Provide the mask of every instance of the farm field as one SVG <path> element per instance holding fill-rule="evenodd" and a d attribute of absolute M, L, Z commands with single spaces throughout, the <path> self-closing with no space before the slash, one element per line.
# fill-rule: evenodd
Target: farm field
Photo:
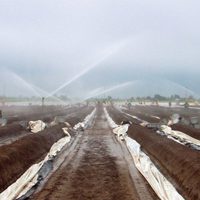
<path fill-rule="evenodd" d="M 71 127 L 67 130 L 71 138 L 70 142 L 62 146 L 55 158 L 51 159 L 47 174 L 20 197 L 20 191 L 15 197 L 10 199 L 67 199 L 71 200 L 80 199 L 141 199 L 161 199 L 157 190 L 151 184 L 138 168 L 127 145 L 127 137 L 139 143 L 141 147 L 141 151 L 147 155 L 158 170 L 172 185 L 175 191 L 184 199 L 188 199 L 195 200 L 200 198 L 199 188 L 200 160 L 199 151 L 177 142 L 163 135 L 158 134 L 155 129 L 142 126 L 140 120 L 145 120 L 154 123 L 159 123 L 164 117 L 169 118 L 176 110 L 152 106 L 139 106 L 128 109 L 106 104 L 99 103 L 88 106 L 74 106 L 64 109 L 57 108 L 46 110 L 46 113 L 38 111 L 35 114 L 27 112 L 25 117 L 22 111 L 15 120 L 0 128 L 0 138 L 1 142 L 0 151 L 0 185 L 1 195 L 6 193 L 8 187 L 16 183 L 25 172 L 33 165 L 42 161 L 48 153 L 53 144 L 66 136 L 63 130 L 67 123 Z M 19 123 L 23 119 L 35 119 L 38 115 L 47 124 L 56 117 L 57 123 L 42 130 L 37 133 L 33 133 Z M 126 121 L 131 122 L 126 134 L 122 140 L 113 133 L 114 129 L 109 123 L 108 114 L 118 127 L 122 127 L 121 122 Z M 199 140 L 199 130 L 184 124 L 179 124 L 172 125 L 172 129 L 181 131 Z M 199 113 L 188 112 L 187 115 L 183 111 L 179 110 L 179 114 L 189 118 Z M 49 120 L 45 120 L 47 115 L 49 116 Z M 30 183 L 25 182 L 25 187 Z M 86 122 L 87 117 L 90 121 Z M 88 125 L 81 125 L 84 123 Z"/>

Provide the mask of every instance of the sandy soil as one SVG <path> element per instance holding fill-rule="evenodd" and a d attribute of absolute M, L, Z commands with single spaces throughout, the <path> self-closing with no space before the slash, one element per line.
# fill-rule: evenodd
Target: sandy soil
<path fill-rule="evenodd" d="M 120 145 L 111 131 L 105 118 L 102 112 L 99 112 L 92 127 L 84 131 L 84 133 L 80 137 L 74 149 L 66 158 L 61 166 L 50 178 L 41 190 L 30 199 L 37 200 L 67 200 L 117 200 L 139 200 L 137 199 L 153 200 L 158 199 L 147 183 L 131 163 L 133 162 L 130 156 L 124 148 L 123 144 Z"/>

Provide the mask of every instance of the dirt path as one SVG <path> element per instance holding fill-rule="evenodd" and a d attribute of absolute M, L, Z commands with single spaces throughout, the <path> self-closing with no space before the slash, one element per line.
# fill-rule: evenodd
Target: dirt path
<path fill-rule="evenodd" d="M 69 153 L 62 165 L 51 177 L 44 186 L 42 190 L 35 195 L 32 199 L 37 200 L 111 200 L 139 200 L 137 199 L 153 200 L 158 199 L 144 180 L 135 168 L 130 157 L 130 156 L 125 148 L 124 144 L 119 144 L 109 128 L 108 123 L 101 111 L 97 113 L 93 126 L 85 131 L 79 139 L 73 151 Z M 128 173 L 130 169 L 132 173 Z"/>

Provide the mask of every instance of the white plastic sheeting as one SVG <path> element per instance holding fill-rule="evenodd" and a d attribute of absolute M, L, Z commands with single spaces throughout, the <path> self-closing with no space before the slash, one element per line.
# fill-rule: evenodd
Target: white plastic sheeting
<path fill-rule="evenodd" d="M 139 117 L 132 115 L 129 114 L 125 112 L 121 111 L 123 113 L 128 116 L 132 117 L 132 118 L 137 120 L 141 122 L 140 125 L 144 127 L 145 127 L 150 123 L 146 121 L 139 118 Z"/>
<path fill-rule="evenodd" d="M 200 150 L 200 141 L 182 132 L 173 130 L 172 131 L 171 127 L 170 127 L 166 125 L 161 125 L 157 124 L 161 131 L 170 139 L 172 139 L 177 142 L 181 144 L 186 145 L 191 144 L 189 145 L 193 147 L 191 148 L 194 148 L 198 150 Z M 129 114 L 122 111 L 125 114 L 142 122 L 139 124 L 144 127 L 149 127 L 153 124 L 146 121 L 142 120 L 139 118 L 135 116 L 133 116 Z M 168 122 L 168 125 L 171 124 L 169 125 L 175 124 L 179 122 L 180 115 L 178 114 L 173 114 Z M 157 133 L 160 133 L 160 131 L 157 131 Z M 156 127 L 156 124 L 155 125 Z"/>
<path fill-rule="evenodd" d="M 118 136 L 119 139 L 124 140 L 127 134 L 128 129 L 130 125 L 128 124 L 123 124 L 125 125 L 121 125 L 113 129 L 113 133 Z"/>
<path fill-rule="evenodd" d="M 32 187 L 38 183 L 38 173 L 47 161 L 52 160 L 62 149 L 66 144 L 70 142 L 71 138 L 70 134 L 68 133 L 68 129 L 71 127 L 69 123 L 65 122 L 66 126 L 63 130 L 66 135 L 64 138 L 62 138 L 52 145 L 52 146 L 49 152 L 46 156 L 44 160 L 39 163 L 32 165 L 19 179 L 0 194 L 0 200 L 14 200 L 19 198 L 27 193 Z M 94 109 L 90 115 L 86 116 L 86 117 L 82 123 L 84 124 L 84 128 L 86 128 L 91 122 L 94 117 L 94 115 L 96 111 L 96 109 Z M 75 127 L 79 127 L 78 123 Z"/>
<path fill-rule="evenodd" d="M 146 154 L 141 151 L 140 144 L 138 143 L 134 140 L 127 136 L 125 137 L 124 137 L 126 145 L 133 158 L 135 165 L 151 186 L 155 192 L 161 200 L 184 200 L 184 199 L 177 191 L 171 183 L 163 176 L 150 159 Z M 121 129 L 117 129 L 116 127 L 117 125 L 112 119 L 109 115 L 106 109 L 107 108 L 104 108 L 105 114 L 109 123 L 113 129 L 114 134 L 120 134 L 116 132 L 118 131 L 121 133 L 126 130 L 125 128 Z"/>
<path fill-rule="evenodd" d="M 73 129 L 77 130 L 80 129 L 84 129 L 88 127 L 88 126 L 91 122 L 94 117 L 96 112 L 96 108 L 88 115 L 87 115 L 83 122 L 80 122 L 73 127 Z"/>
<path fill-rule="evenodd" d="M 85 124 L 82 122 L 80 122 L 74 126 L 75 131 L 76 130 L 81 129 L 85 130 L 84 129 Z"/>
<path fill-rule="evenodd" d="M 158 196 L 161 200 L 184 200 L 184 198 L 179 194 L 171 183 L 163 176 L 150 159 L 146 154 L 142 152 L 139 144 L 134 140 L 129 137 L 125 137 L 126 144 L 134 160 L 134 162 L 137 168 L 146 179 L 153 189 Z"/>
<path fill-rule="evenodd" d="M 7 123 L 7 119 L 4 118 L 0 118 L 0 126 L 5 126 Z"/>
<path fill-rule="evenodd" d="M 30 121 L 28 124 L 28 126 L 30 130 L 32 133 L 36 133 L 41 131 L 45 129 L 46 125 L 43 121 L 39 120 L 35 121 Z"/>
<path fill-rule="evenodd" d="M 0 194 L 0 200 L 13 200 L 18 198 L 22 196 L 32 188 L 38 181 L 38 173 L 39 171 L 46 161 L 50 160 L 56 156 L 66 144 L 70 142 L 71 137 L 69 133 L 67 131 L 68 127 L 65 127 L 63 131 L 65 132 L 66 136 L 63 138 L 62 138 L 52 145 L 52 146 L 49 152 L 46 156 L 44 160 L 37 164 L 32 165 L 17 181 L 10 186 L 4 191 Z"/>
<path fill-rule="evenodd" d="M 149 115 L 153 118 L 158 119 L 160 120 L 161 118 L 157 116 L 153 115 Z"/>
<path fill-rule="evenodd" d="M 104 106 L 104 112 L 109 124 L 111 128 L 115 128 L 119 126 L 112 120 L 112 119 L 109 115 L 106 108 Z"/>
<path fill-rule="evenodd" d="M 194 149 L 195 147 L 196 146 L 200 151 L 200 142 L 199 140 L 192 137 L 182 132 L 173 130 L 172 131 L 171 127 L 164 125 L 161 126 L 161 131 L 170 138 L 184 145 L 189 144 L 193 145 Z"/>
<path fill-rule="evenodd" d="M 127 133 L 128 129 L 128 128 L 130 125 L 131 124 L 118 125 L 115 123 L 109 115 L 106 108 L 104 106 L 104 112 L 108 121 L 109 124 L 112 129 L 113 127 L 113 132 L 116 136 L 117 134 L 118 139 L 123 140 L 124 140 L 125 137 Z"/>
<path fill-rule="evenodd" d="M 176 113 L 172 115 L 169 120 L 167 124 L 168 126 L 171 125 L 178 123 L 180 120 L 180 115 Z"/>
<path fill-rule="evenodd" d="M 65 131 L 66 136 L 62 138 L 52 145 L 52 146 L 49 152 L 45 158 L 44 160 L 49 160 L 56 156 L 66 144 L 70 142 L 71 138 L 70 134 L 67 131 L 68 128 L 63 128 L 64 133 Z"/>
<path fill-rule="evenodd" d="M 10 186 L 4 191 L 0 194 L 0 200 L 13 200 L 18 198 L 23 195 L 37 183 L 38 174 L 37 176 L 37 174 L 40 169 L 44 163 L 44 161 L 41 161 L 40 163 L 32 165 L 17 181 Z"/>

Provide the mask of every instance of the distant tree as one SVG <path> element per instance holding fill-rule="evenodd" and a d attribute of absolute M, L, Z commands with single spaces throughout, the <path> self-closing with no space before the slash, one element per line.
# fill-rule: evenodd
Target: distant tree
<path fill-rule="evenodd" d="M 151 101 L 153 99 L 149 96 L 147 96 L 146 99 L 147 100 Z"/>
<path fill-rule="evenodd" d="M 175 94 L 174 97 L 176 99 L 180 99 L 181 97 L 179 95 Z"/>
<path fill-rule="evenodd" d="M 189 101 L 194 101 L 194 98 L 191 94 L 188 98 Z"/>
<path fill-rule="evenodd" d="M 132 96 L 129 100 L 128 98 L 128 102 L 134 102 L 135 100 L 134 96 L 133 98 Z"/>
<path fill-rule="evenodd" d="M 112 101 L 112 97 L 110 96 L 108 96 L 107 99 L 107 101 L 111 102 Z"/>
<path fill-rule="evenodd" d="M 155 94 L 154 96 L 154 100 L 163 101 L 167 100 L 167 98 L 158 94 Z"/>

